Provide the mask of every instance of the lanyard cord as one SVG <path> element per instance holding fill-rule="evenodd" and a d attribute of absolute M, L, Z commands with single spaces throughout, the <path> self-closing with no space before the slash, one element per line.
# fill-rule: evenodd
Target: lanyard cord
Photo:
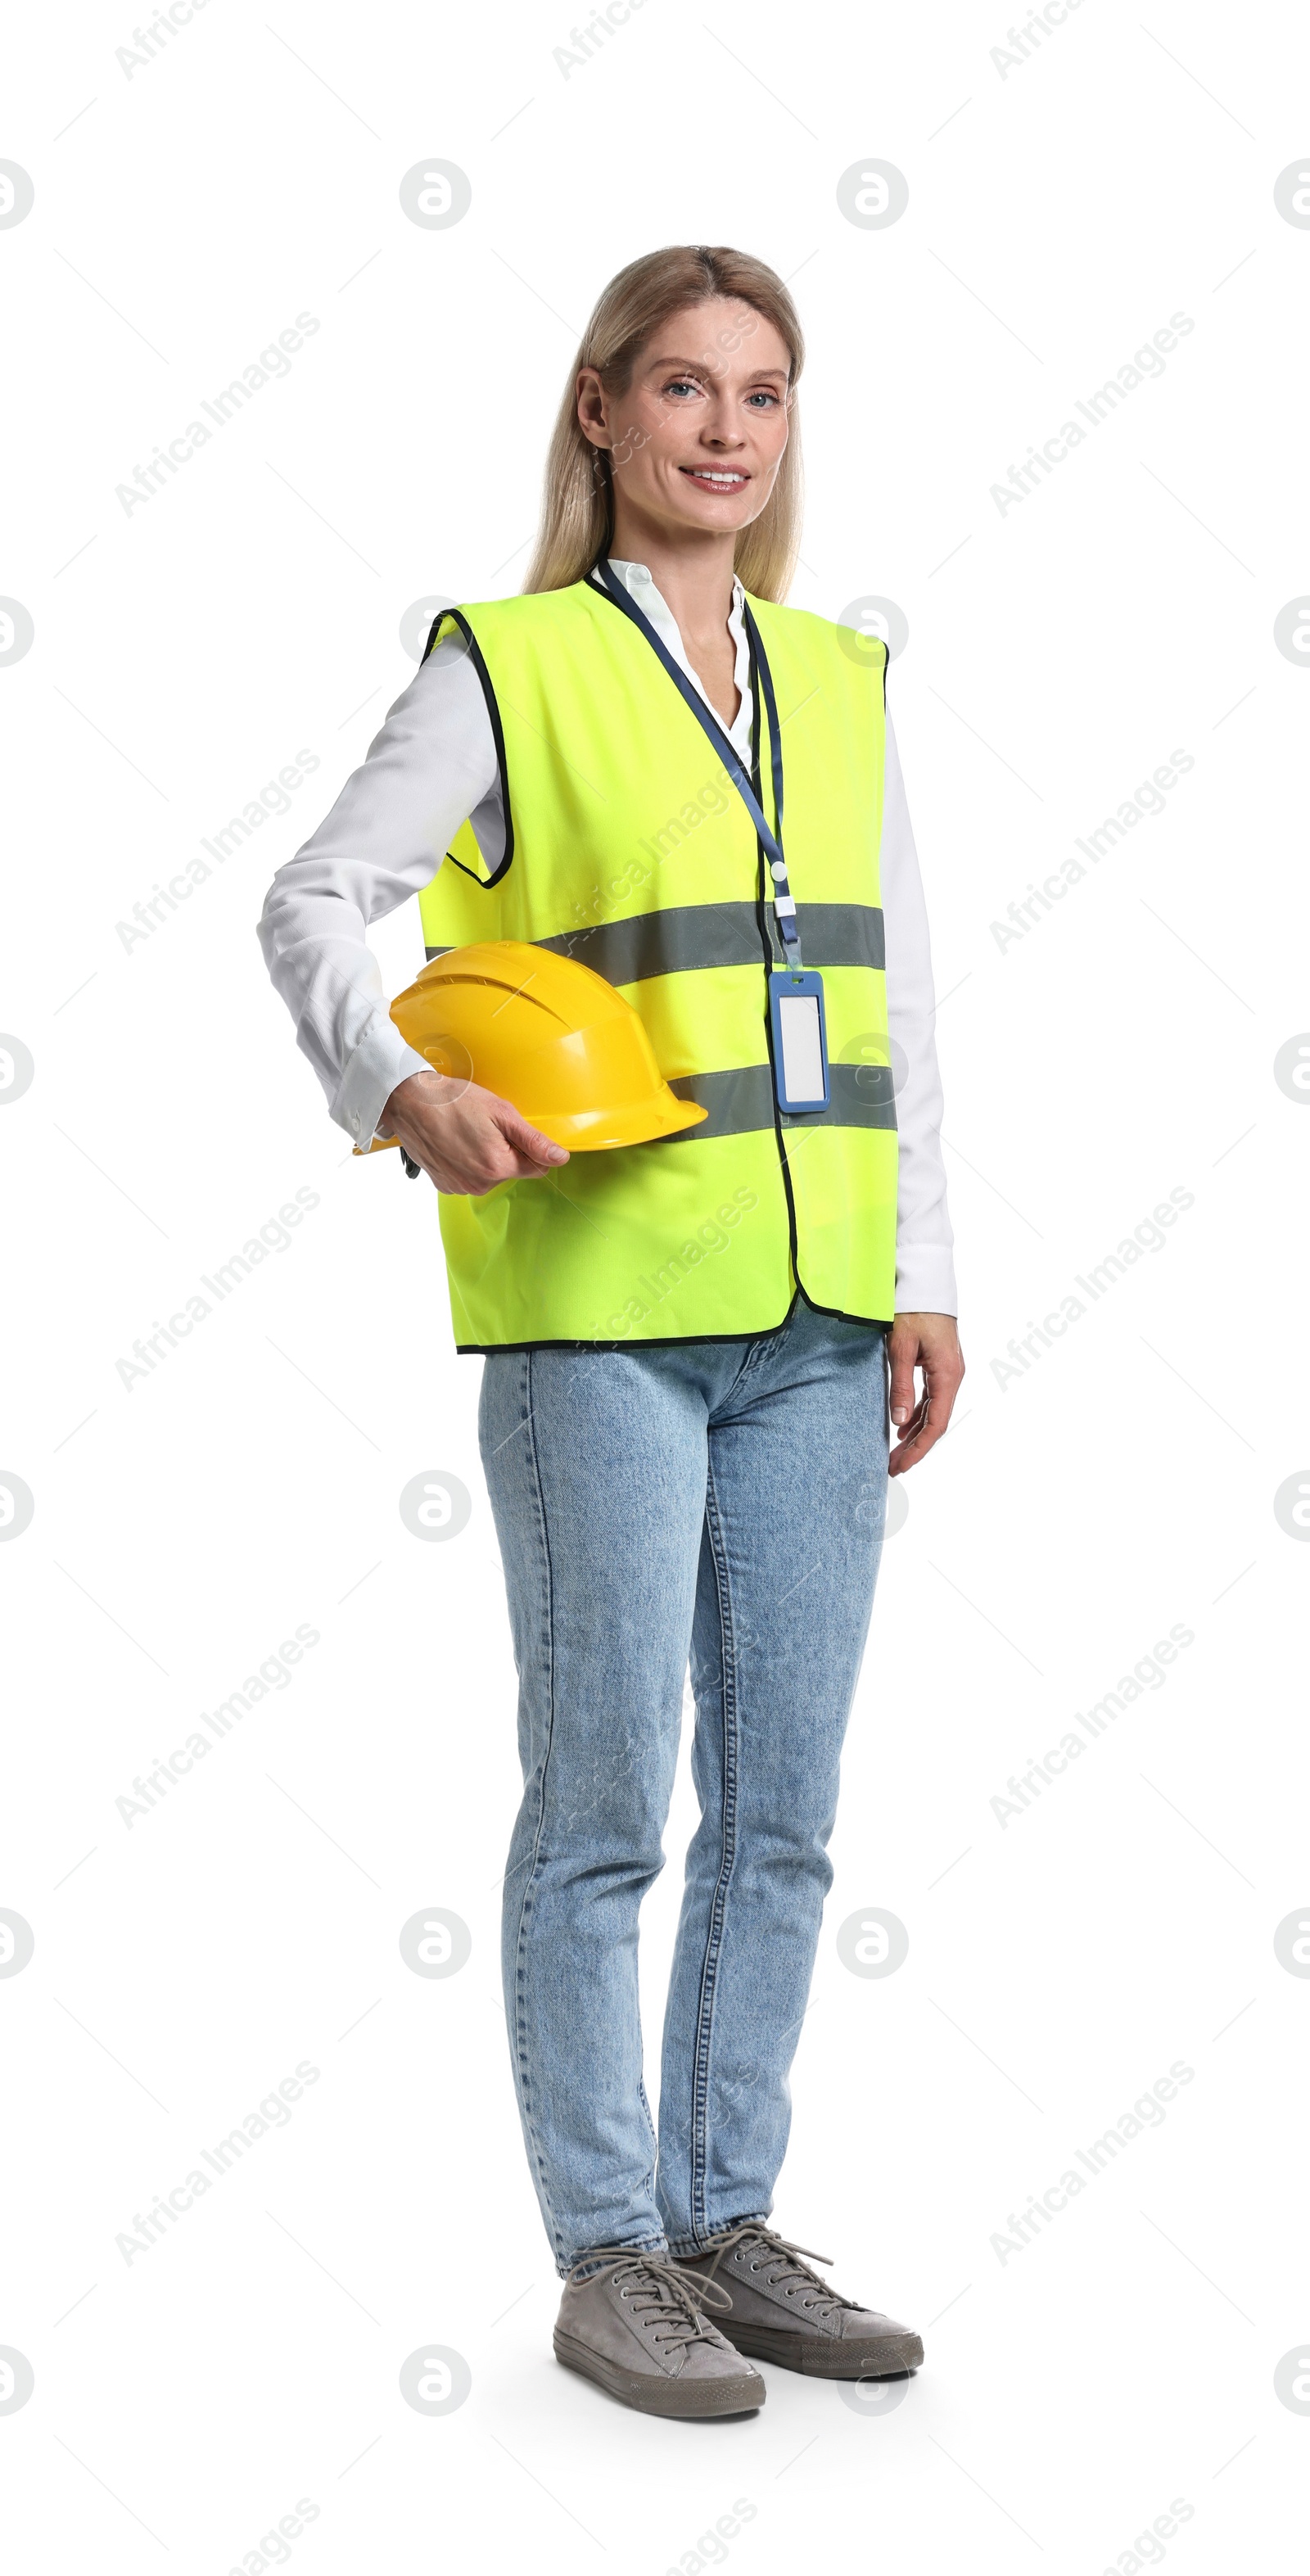
<path fill-rule="evenodd" d="M 609 598 L 643 634 L 720 757 L 753 822 L 769 867 L 777 925 L 788 966 L 801 966 L 800 936 L 780 837 L 783 811 L 783 771 L 779 722 L 772 678 L 758 629 L 748 605 L 744 605 L 744 623 L 751 650 L 753 672 L 758 674 L 768 725 L 772 782 L 777 831 L 771 829 L 742 763 L 724 729 L 642 610 L 613 574 L 608 560 L 601 558 L 593 571 Z"/>
<path fill-rule="evenodd" d="M 784 792 L 781 730 L 771 672 L 756 622 L 747 603 L 743 602 L 744 624 L 751 650 L 752 676 L 757 677 L 766 708 L 777 838 L 776 855 L 769 851 L 770 872 L 774 882 L 774 910 L 788 965 L 798 969 L 801 964 L 800 932 L 781 843 Z"/>

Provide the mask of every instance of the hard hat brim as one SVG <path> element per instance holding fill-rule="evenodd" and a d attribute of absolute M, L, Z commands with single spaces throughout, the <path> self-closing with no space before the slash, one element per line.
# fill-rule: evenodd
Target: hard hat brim
<path fill-rule="evenodd" d="M 537 1114 L 529 1109 L 521 1112 L 544 1136 L 572 1151 L 602 1150 L 632 1145 L 691 1130 L 709 1115 L 702 1105 L 677 1099 L 670 1093 L 666 1099 L 624 1108 L 576 1113 Z"/>

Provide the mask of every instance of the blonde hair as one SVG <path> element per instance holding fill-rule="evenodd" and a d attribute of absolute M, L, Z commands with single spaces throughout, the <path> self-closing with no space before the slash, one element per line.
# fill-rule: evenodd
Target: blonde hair
<path fill-rule="evenodd" d="M 548 451 L 539 532 L 523 590 L 534 593 L 567 587 L 587 574 L 613 532 L 613 489 L 611 459 L 588 440 L 577 417 L 577 374 L 584 367 L 594 367 L 608 396 L 621 396 L 630 383 L 638 355 L 650 337 L 673 312 L 717 298 L 731 298 L 773 324 L 789 353 L 790 434 L 768 503 L 737 540 L 734 568 L 747 591 L 775 602 L 785 597 L 795 565 L 801 527 L 801 469 L 798 423 L 792 399 L 804 360 L 803 337 L 795 307 L 783 281 L 764 262 L 726 247 L 673 246 L 645 255 L 621 270 L 604 289 L 590 318 L 567 385 Z"/>

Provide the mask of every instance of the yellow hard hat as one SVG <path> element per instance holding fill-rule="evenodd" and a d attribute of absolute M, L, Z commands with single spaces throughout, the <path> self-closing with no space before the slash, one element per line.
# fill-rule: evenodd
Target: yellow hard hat
<path fill-rule="evenodd" d="M 703 1106 L 675 1097 L 661 1074 L 640 1015 L 604 978 L 578 961 L 531 943 L 501 939 L 455 948 L 427 964 L 415 983 L 392 1001 L 390 1015 L 409 1044 L 441 1073 L 467 1079 L 507 1100 L 550 1140 L 576 1152 L 626 1146 L 687 1130 L 707 1117 Z"/>

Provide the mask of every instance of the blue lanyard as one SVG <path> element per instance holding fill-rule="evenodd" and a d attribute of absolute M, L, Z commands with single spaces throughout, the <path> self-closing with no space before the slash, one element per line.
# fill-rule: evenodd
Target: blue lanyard
<path fill-rule="evenodd" d="M 749 813 L 769 865 L 777 923 L 788 965 L 799 966 L 801 958 L 800 938 L 780 835 L 783 815 L 783 771 L 778 714 L 772 678 L 758 629 L 748 604 L 744 604 L 744 622 L 766 712 L 777 833 L 770 828 L 750 780 L 728 736 L 689 677 L 674 658 L 651 622 L 613 573 L 608 560 L 601 558 L 593 568 L 608 597 L 642 632 L 715 749 Z"/>

